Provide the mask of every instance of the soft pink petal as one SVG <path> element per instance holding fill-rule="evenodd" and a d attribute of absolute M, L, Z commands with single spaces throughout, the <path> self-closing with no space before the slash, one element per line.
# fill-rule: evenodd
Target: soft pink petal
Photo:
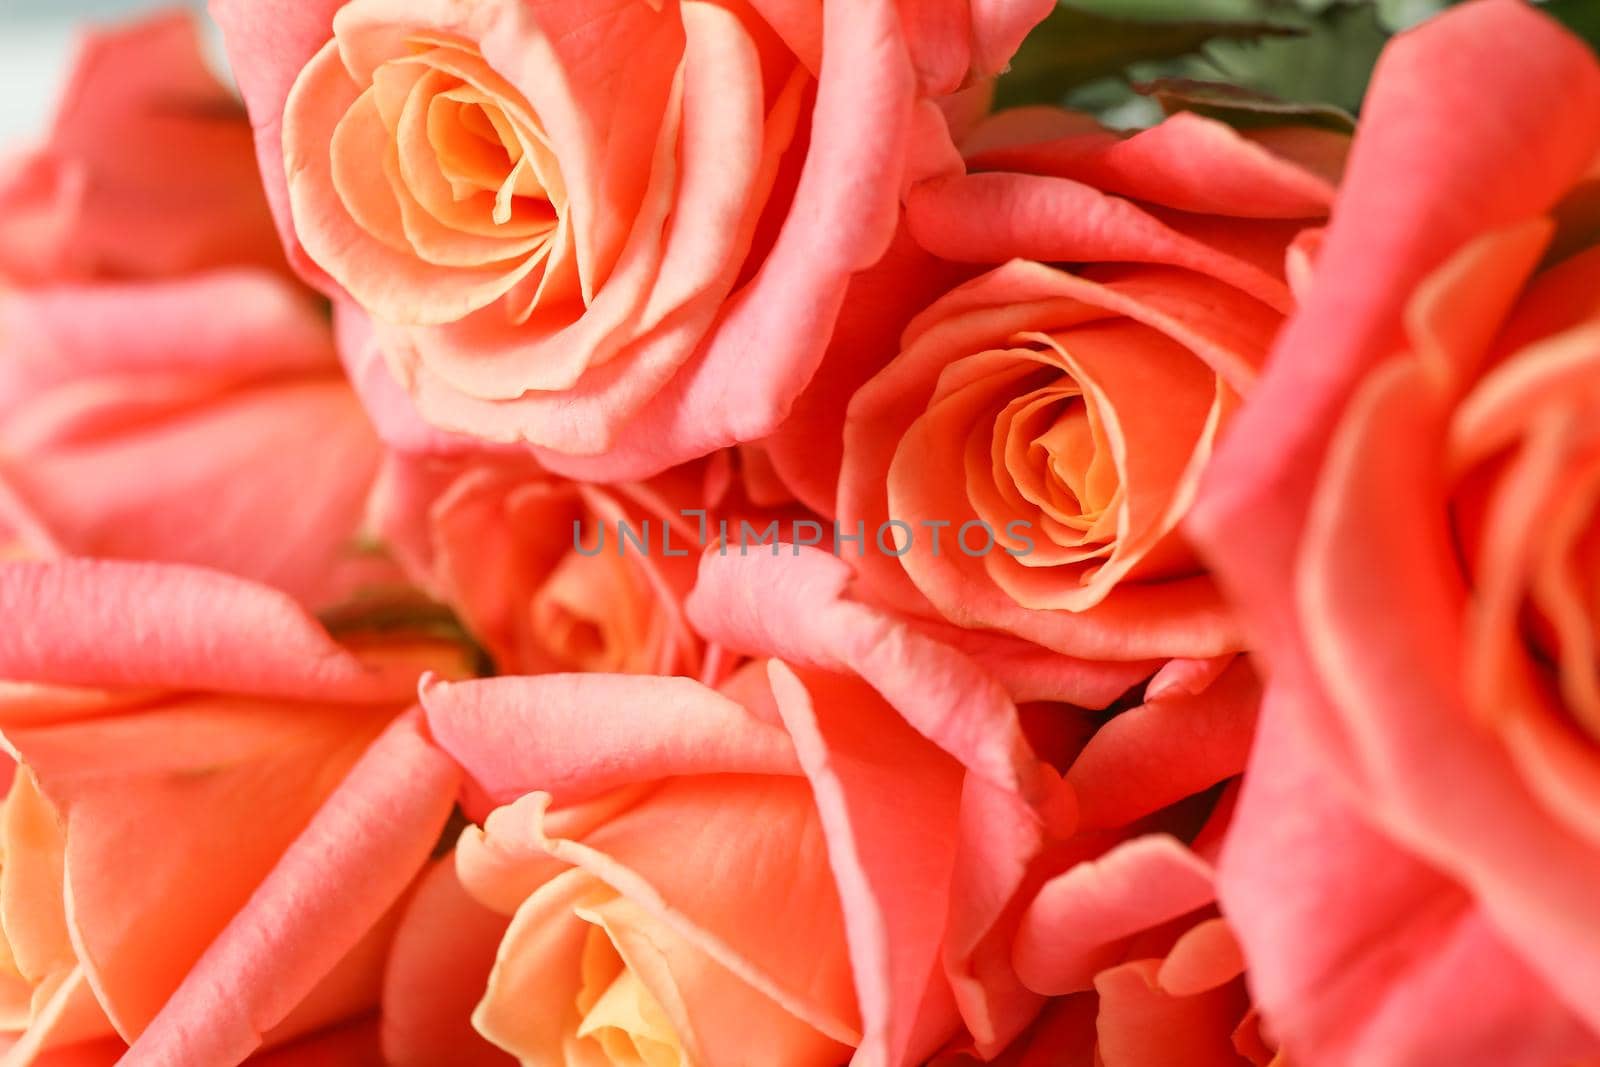
<path fill-rule="evenodd" d="M 50 131 L 40 152 L 23 161 L 21 182 L 0 178 L 0 272 L 29 281 L 160 275 L 245 263 L 281 270 L 283 260 L 259 186 L 249 122 L 206 63 L 196 22 L 186 13 L 168 11 L 122 28 L 92 31 L 81 40 Z"/>
<path fill-rule="evenodd" d="M 1514 955 L 1460 886 L 1422 863 L 1356 817 L 1339 784 L 1317 767 L 1320 757 L 1282 702 L 1290 694 L 1270 692 L 1263 725 L 1218 876 L 1220 904 L 1246 953 L 1254 997 L 1278 1038 L 1308 1067 L 1334 1067 L 1357 1062 L 1378 1067 L 1429 1067 L 1442 1061 L 1469 1067 L 1544 1066 L 1600 1055 L 1600 1039 L 1582 1025 Z"/>
<path fill-rule="evenodd" d="M 175 280 L 58 284 L 6 293 L 0 304 L 0 317 L 7 358 L 0 370 L 0 410 L 9 421 L 50 395 L 49 390 L 87 381 L 117 378 L 188 385 L 187 396 L 202 397 L 232 385 L 270 376 L 334 371 L 334 351 L 319 312 L 307 295 L 279 277 L 255 271 L 225 270 Z M 218 306 L 231 309 L 227 317 L 211 314 Z M 6 438 L 13 441 L 19 431 L 8 425 Z"/>
<path fill-rule="evenodd" d="M 202 690 L 313 700 L 385 703 L 406 700 L 415 687 L 416 668 L 383 670 L 367 666 L 333 641 L 305 611 L 283 594 L 215 572 L 186 567 L 85 560 L 0 564 L 0 613 L 21 624 L 0 629 L 0 676 L 8 680 L 110 688 Z"/>
<path fill-rule="evenodd" d="M 48 448 L 26 459 L 11 472 L 12 485 L 62 549 L 81 556 L 204 565 L 282 589 L 313 605 L 324 606 L 346 599 L 370 580 L 375 585 L 387 576 L 381 560 L 364 558 L 356 542 L 380 451 L 358 403 L 341 380 L 328 379 L 241 389 L 211 404 L 90 441 Z M 98 410 L 114 398 L 97 398 L 82 415 L 113 424 L 114 414 Z"/>
<path fill-rule="evenodd" d="M 1122 844 L 1096 860 L 1078 864 L 1045 885 L 1027 910 L 1014 947 L 1017 970 L 1030 989 L 1053 996 L 1091 988 L 1096 972 L 1114 962 L 1130 937 L 1201 908 L 1215 900 L 1211 868 L 1168 835 L 1147 835 Z"/>
<path fill-rule="evenodd" d="M 842 560 L 816 549 L 781 546 L 782 558 L 765 551 L 746 556 L 709 551 L 702 560 L 700 580 L 687 604 L 691 620 L 708 639 L 749 654 L 773 656 L 791 664 L 859 675 L 880 692 L 917 730 L 980 775 L 1046 808 L 1060 788 L 1027 745 L 1013 704 L 998 682 L 966 656 L 924 635 L 898 618 L 848 598 L 850 569 Z"/>
<path fill-rule="evenodd" d="M 955 1017 L 954 1003 L 938 968 L 938 946 L 950 904 L 950 879 L 957 852 L 956 826 L 962 773 L 957 763 L 920 741 L 876 697 L 861 698 L 860 683 L 799 674 L 776 662 L 769 670 L 777 703 L 813 789 L 843 907 L 864 1030 L 858 1054 L 860 1062 L 896 1065 L 922 1061 Z M 903 797 L 916 797 L 915 808 L 901 807 Z"/>
<path fill-rule="evenodd" d="M 268 199 L 282 240 L 294 267 L 314 281 L 326 282 L 326 277 L 306 256 L 297 239 L 289 207 L 283 156 L 282 127 L 284 104 L 298 74 L 331 36 L 333 14 L 342 4 L 342 0 L 213 0 L 209 10 L 222 31 L 230 67 L 248 108 L 256 136 L 256 152 Z"/>
<path fill-rule="evenodd" d="M 968 154 L 974 169 L 1019 171 L 1071 179 L 1103 191 L 1188 212 L 1244 218 L 1314 219 L 1325 216 L 1333 200 L 1338 174 L 1322 175 L 1277 155 L 1239 131 L 1192 112 L 1179 112 L 1154 126 L 1119 140 L 1097 132 Z M 1348 137 L 1330 132 L 1321 135 L 1336 159 L 1348 148 Z M 1306 130 L 1302 138 L 1317 138 L 1320 132 Z"/>
<path fill-rule="evenodd" d="M 1260 686 L 1247 661 L 1238 658 L 1224 675 L 1195 695 L 1180 693 L 1148 699 L 1146 703 L 1114 717 L 1095 733 L 1066 775 L 1076 793 L 1083 827 L 1106 828 L 1128 824 L 1243 771 L 1255 725 Z"/>
<path fill-rule="evenodd" d="M 563 803 L 586 799 L 608 790 L 669 775 L 727 773 L 792 775 L 798 772 L 790 744 L 781 729 L 757 719 L 733 701 L 689 679 L 614 675 L 547 675 L 536 677 L 508 677 L 425 687 L 422 699 L 435 738 L 498 803 L 507 803 L 531 791 L 547 792 Z"/>
<path fill-rule="evenodd" d="M 1501 743 L 1470 711 L 1463 636 L 1464 592 L 1449 559 L 1436 453 L 1430 465 L 1426 443 L 1442 440 L 1444 428 L 1432 382 L 1419 364 L 1397 363 L 1374 375 L 1356 398 L 1328 462 L 1297 581 L 1303 631 L 1333 708 L 1364 773 L 1364 810 L 1397 839 L 1471 887 L 1481 907 L 1566 1003 L 1600 1030 L 1600 931 L 1591 920 L 1600 882 L 1589 838 L 1552 819 Z M 1370 507 L 1395 518 L 1376 528 L 1362 518 Z M 1463 803 L 1459 782 L 1472 781 L 1471 803 Z"/>
<path fill-rule="evenodd" d="M 1291 301 L 1283 283 L 1260 267 L 1186 234 L 1132 202 L 1103 193 L 1092 186 L 1067 179 L 1026 174 L 993 172 L 933 180 L 915 188 L 907 204 L 907 222 L 914 237 L 934 254 L 959 261 L 998 264 L 1016 258 L 1047 262 L 1078 261 L 1151 263 L 1183 267 L 1230 284 L 1271 307 L 1286 309 Z"/>
<path fill-rule="evenodd" d="M 484 907 L 465 892 L 457 878 L 453 853 L 439 860 L 424 872 L 404 909 L 392 943 L 384 979 L 381 1026 L 384 1061 L 393 1067 L 431 1067 L 446 1062 L 464 1067 L 508 1067 L 511 1058 L 489 1045 L 471 1026 L 471 1015 L 484 993 L 497 951 L 506 930 L 507 918 Z"/>

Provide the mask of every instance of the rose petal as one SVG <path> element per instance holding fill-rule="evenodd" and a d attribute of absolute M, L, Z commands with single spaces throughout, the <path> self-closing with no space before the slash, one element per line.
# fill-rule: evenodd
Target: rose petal
<path fill-rule="evenodd" d="M 435 862 L 421 877 L 401 917 L 391 946 L 384 978 L 381 1027 L 383 1061 L 395 1067 L 432 1067 L 444 1061 L 464 1067 L 508 1067 L 510 1058 L 490 1046 L 471 1026 L 472 1012 L 483 995 L 497 951 L 506 930 L 506 919 L 483 906 L 466 893 L 456 875 L 453 854 Z"/>
<path fill-rule="evenodd" d="M 382 669 L 367 666 L 330 639 L 322 628 L 286 596 L 244 581 L 197 568 L 88 560 L 0 564 L 0 606 L 7 617 L 27 623 L 0 631 L 0 676 L 9 680 L 113 688 L 205 690 L 310 700 L 384 703 L 405 701 L 415 689 L 416 666 Z"/>
<path fill-rule="evenodd" d="M 122 1061 L 128 1065 L 167 1063 L 176 1058 L 221 1065 L 240 1062 L 337 961 L 398 898 L 433 849 L 454 801 L 460 775 L 421 733 L 421 714 L 414 712 L 396 721 L 367 751 L 184 980 Z"/>
<path fill-rule="evenodd" d="M 1129 937 L 1205 906 L 1214 899 L 1211 868 L 1168 835 L 1146 835 L 1117 846 L 1098 860 L 1078 864 L 1045 885 L 1029 906 L 1018 933 L 1014 957 L 1018 972 L 1030 989 L 1052 996 L 1091 988 L 1099 970 L 1113 962 Z"/>
<path fill-rule="evenodd" d="M 791 775 L 798 772 L 789 743 L 781 730 L 755 718 L 736 703 L 688 679 L 613 675 L 548 675 L 529 678 L 510 677 L 424 687 L 422 700 L 438 743 L 500 804 L 536 790 L 554 795 L 562 804 L 589 798 L 608 790 L 669 775 L 729 773 Z"/>

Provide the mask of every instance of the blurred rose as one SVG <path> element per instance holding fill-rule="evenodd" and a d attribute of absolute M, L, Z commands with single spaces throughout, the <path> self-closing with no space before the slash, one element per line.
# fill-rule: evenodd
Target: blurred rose
<path fill-rule="evenodd" d="M 258 130 L 263 168 L 292 257 L 336 297 L 347 296 L 372 316 L 393 371 L 429 423 L 496 441 L 533 443 L 553 469 L 609 479 L 639 477 L 776 428 L 819 364 L 849 277 L 881 257 L 898 220 L 900 190 L 909 177 L 958 166 L 941 111 L 927 99 L 1002 69 L 1026 30 L 1050 10 L 1048 0 L 893 5 L 887 0 L 816 3 L 603 0 L 526 4 L 487 0 L 458 4 L 363 0 L 271 6 L 223 0 L 216 11 Z"/>
<path fill-rule="evenodd" d="M 173 15 L 93 38 L 82 54 L 46 151 L 31 158 L 0 192 L 0 551 L 12 555 L 82 555 L 204 564 L 274 585 L 321 607 L 388 573 L 356 545 L 361 515 L 379 461 L 380 445 L 340 372 L 328 325 L 312 298 L 272 266 L 270 221 L 251 160 L 248 122 L 204 66 L 192 23 Z M 43 192 L 25 181 L 42 167 L 59 180 Z"/>
<path fill-rule="evenodd" d="M 1297 1064 L 1546 1066 L 1600 1055 L 1600 699 L 1596 699 L 1600 523 L 1600 251 L 1594 247 L 1595 161 L 1600 148 L 1600 68 L 1587 48 L 1526 4 L 1484 0 L 1464 6 L 1394 42 L 1380 63 L 1339 200 L 1304 302 L 1211 472 L 1192 526 L 1242 607 L 1270 677 L 1262 734 L 1221 874 L 1221 896 L 1246 945 L 1263 1008 Z"/>
<path fill-rule="evenodd" d="M 1310 129 L 1275 128 L 1248 135 L 1188 113 L 1136 134 L 1116 136 L 1080 116 L 1044 108 L 994 115 L 966 144 L 971 175 L 930 180 L 912 190 L 907 213 L 912 236 L 945 260 L 1003 265 L 936 300 L 906 330 L 898 356 L 849 401 L 838 499 L 841 524 L 864 527 L 870 546 L 852 557 L 870 594 L 912 615 L 937 615 L 963 627 L 1004 631 L 1071 656 L 1102 662 L 1224 656 L 1242 647 L 1236 625 L 1178 530 L 1213 450 L 1254 377 L 1291 298 L 1283 271 L 1293 240 L 1326 213 L 1345 139 Z"/>
<path fill-rule="evenodd" d="M 672 469 L 644 482 L 608 485 L 577 482 L 547 472 L 531 459 L 506 456 L 419 457 L 391 454 L 379 482 L 370 516 L 373 533 L 384 540 L 419 587 L 452 608 L 504 674 L 574 671 L 698 676 L 721 668 L 720 652 L 709 649 L 685 618 L 684 602 L 695 581 L 701 551 L 726 535 L 731 544 L 750 547 L 801 520 L 825 527 L 793 502 L 756 447 L 745 447 Z"/>
<path fill-rule="evenodd" d="M 0 162 L 0 279 L 31 283 L 167 276 L 240 263 L 281 270 L 285 265 L 254 165 L 250 122 L 236 97 L 220 84 L 205 63 L 192 16 L 174 12 L 117 30 L 93 30 L 83 38 L 45 143 Z"/>
<path fill-rule="evenodd" d="M 794 559 L 707 555 L 688 611 L 708 638 L 756 658 L 711 688 L 687 678 L 557 675 L 434 686 L 423 693 L 431 727 L 494 808 L 481 829 L 468 829 L 457 851 L 461 882 L 478 899 L 512 918 L 474 1022 L 482 1032 L 526 1062 L 682 1062 L 740 1065 L 760 1046 L 764 1063 L 832 1065 L 854 1054 L 867 1062 L 915 1065 L 969 1024 L 1004 1018 L 1017 1031 L 1039 1001 L 992 976 L 970 973 L 969 939 L 989 930 L 1015 889 L 1014 873 L 1072 820 L 1059 780 L 1032 755 L 1002 688 L 962 655 L 843 597 L 841 565 L 812 549 Z"/>
<path fill-rule="evenodd" d="M 124 1064 L 238 1064 L 263 1043 L 278 1043 L 366 1013 L 377 1003 L 396 902 L 436 846 L 457 792 L 458 771 L 429 744 L 411 702 L 424 669 L 460 676 L 460 654 L 454 648 L 391 634 L 381 640 L 353 632 L 341 646 L 282 594 L 209 571 L 94 560 L 0 565 L 0 608 L 11 621 L 0 637 L 0 730 L 20 765 L 4 806 L 0 868 L 0 998 L 16 1061 L 91 1039 L 111 1047 L 133 1043 Z"/>
<path fill-rule="evenodd" d="M 387 577 L 381 561 L 365 556 L 356 538 L 381 454 L 379 443 L 340 371 L 326 324 L 302 294 L 274 275 L 228 272 L 162 282 L 55 285 L 0 294 L 0 526 L 12 553 L 81 555 L 205 564 L 277 586 L 317 606 L 334 603 L 370 581 Z"/>
<path fill-rule="evenodd" d="M 503 673 L 534 674 L 560 670 L 699 676 L 705 646 L 684 618 L 683 602 L 694 582 L 701 549 L 700 518 L 685 511 L 704 513 L 712 538 L 716 532 L 705 463 L 679 468 L 646 482 L 610 486 L 575 482 L 546 472 L 530 459 L 502 458 L 429 459 L 391 456 L 380 483 L 372 516 L 374 534 L 385 539 L 419 586 L 452 607 Z"/>

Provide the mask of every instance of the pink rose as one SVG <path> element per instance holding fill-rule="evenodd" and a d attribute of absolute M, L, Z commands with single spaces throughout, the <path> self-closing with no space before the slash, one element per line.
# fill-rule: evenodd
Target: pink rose
<path fill-rule="evenodd" d="M 1245 979 L 1245 960 L 1228 924 L 1215 910 L 1212 863 L 1163 833 L 1149 833 L 1122 842 L 1081 861 L 1046 884 L 1028 907 L 1016 947 L 1018 966 L 1030 986 L 1054 995 L 1038 1022 L 998 1062 L 1001 1067 L 1055 1067 L 1066 1063 L 1110 1067 L 1264 1067 L 1282 1063 L 1253 1010 Z"/>
<path fill-rule="evenodd" d="M 235 96 L 216 81 L 202 53 L 192 16 L 173 12 L 117 30 L 92 31 L 82 42 L 50 130 L 41 146 L 0 162 L 0 279 L 40 282 L 164 276 L 242 263 L 281 271 L 285 264 L 254 166 L 250 125 Z"/>
<path fill-rule="evenodd" d="M 0 820 L 0 1002 L 16 1059 L 91 1040 L 112 1054 L 132 1044 L 121 1064 L 238 1064 L 264 1043 L 280 1044 L 366 1014 L 378 1004 L 395 917 L 385 918 L 435 849 L 456 796 L 459 772 L 430 745 L 412 703 L 421 671 L 461 674 L 460 650 L 429 641 L 351 632 L 341 646 L 281 593 L 196 568 L 77 560 L 0 565 L 0 609 L 12 622 L 0 635 L 0 734 L 20 763 Z"/>
<path fill-rule="evenodd" d="M 83 51 L 47 147 L 25 161 L 0 187 L 0 555 L 82 555 L 202 564 L 270 583 L 320 607 L 338 601 L 360 586 L 389 578 L 388 568 L 358 546 L 362 511 L 380 460 L 379 443 L 343 377 L 324 315 L 280 270 L 251 153 L 248 124 L 231 97 L 208 73 L 190 20 L 175 15 L 94 37 Z M 51 181 L 39 187 L 28 176 L 47 173 Z"/>
<path fill-rule="evenodd" d="M 1246 993 L 1241 955 L 1214 904 L 1213 866 L 1230 821 L 1236 784 L 1217 787 L 1240 773 L 1250 740 L 1257 683 L 1246 661 L 1237 659 L 1202 672 L 1175 661 L 1143 688 L 1140 704 L 1111 716 L 1047 703 L 1022 707 L 1027 735 L 1040 756 L 1062 769 L 1077 806 L 1072 836 L 1049 841 L 1029 862 L 1011 906 L 985 937 L 978 954 L 991 968 L 1010 967 L 1021 995 L 1044 1003 L 1039 1014 L 996 1061 L 1006 1067 L 1104 1063 L 1106 1067 L 1165 1067 L 1170 1063 L 1265 1064 L 1271 1057 Z M 952 1045 L 947 1067 L 970 1064 L 998 1050 L 980 1041 Z"/>
<path fill-rule="evenodd" d="M 1204 471 L 1292 301 L 1283 270 L 1293 240 L 1327 212 L 1344 138 L 1308 129 L 1280 128 L 1249 136 L 1189 113 L 1133 135 L 1115 135 L 1081 116 L 1049 109 L 1027 109 L 994 115 L 965 145 L 973 174 L 929 180 L 912 190 L 907 211 L 910 234 L 944 259 L 998 266 L 930 304 L 907 328 L 896 356 L 849 400 L 838 494 L 839 521 L 893 544 L 852 557 L 870 594 L 912 615 L 941 617 L 961 627 L 1002 631 L 1080 659 L 1123 662 L 1224 656 L 1241 650 L 1242 639 L 1221 595 L 1178 531 Z"/>
<path fill-rule="evenodd" d="M 897 224 L 901 186 L 921 172 L 957 166 L 941 112 L 927 98 L 1001 69 L 1027 29 L 1051 9 L 1047 0 L 963 0 L 935 5 L 757 0 L 727 6 L 702 0 L 426 3 L 362 0 L 267 5 L 219 0 L 216 12 L 257 127 L 265 178 L 293 259 L 336 298 L 349 298 L 370 314 L 393 373 L 431 424 L 495 441 L 532 443 L 552 470 L 609 478 L 645 476 L 727 444 L 762 437 L 780 424 L 820 361 L 849 277 L 881 257 Z"/>
<path fill-rule="evenodd" d="M 364 506 L 380 462 L 380 446 L 340 369 L 326 325 L 304 295 L 279 277 L 260 273 L 224 272 L 168 281 L 55 285 L 0 295 L 0 531 L 10 553 L 81 555 L 204 564 L 275 585 L 321 607 L 388 573 L 358 542 Z"/>
<path fill-rule="evenodd" d="M 1248 950 L 1260 1004 L 1297 1064 L 1545 1066 L 1600 1056 L 1600 761 L 1596 667 L 1600 385 L 1592 181 L 1600 148 L 1600 66 L 1586 47 L 1529 6 L 1509 0 L 1479 0 L 1432 21 L 1391 45 L 1376 73 L 1341 195 L 1297 313 L 1212 468 L 1191 527 L 1243 611 L 1269 678 L 1261 735 L 1220 876 L 1221 899 Z"/>
<path fill-rule="evenodd" d="M 1000 919 L 1027 865 L 1073 818 L 1059 779 L 1033 755 L 1002 687 L 964 656 L 844 596 L 842 565 L 813 549 L 787 559 L 707 555 L 688 612 L 708 639 L 757 658 L 707 685 L 690 679 L 587 674 L 498 679 L 429 687 L 422 698 L 438 741 L 463 764 L 489 810 L 481 828 L 466 830 L 456 859 L 463 886 L 511 920 L 474 1021 L 481 1032 L 526 1062 L 589 1056 L 683 1058 L 706 1066 L 747 1064 L 754 1046 L 767 1064 L 832 1065 L 854 1054 L 861 1062 L 914 1065 L 969 1028 L 1001 1045 L 1026 1024 L 1041 1001 L 975 949 Z"/>
<path fill-rule="evenodd" d="M 453 609 L 503 673 L 532 674 L 555 670 L 700 676 L 706 645 L 687 623 L 683 604 L 696 578 L 704 520 L 710 538 L 716 537 L 719 510 L 710 498 L 710 465 L 694 463 L 641 483 L 606 485 L 575 482 L 549 473 L 527 457 L 441 459 L 392 456 L 374 497 L 373 531 L 387 542 L 418 586 Z"/>

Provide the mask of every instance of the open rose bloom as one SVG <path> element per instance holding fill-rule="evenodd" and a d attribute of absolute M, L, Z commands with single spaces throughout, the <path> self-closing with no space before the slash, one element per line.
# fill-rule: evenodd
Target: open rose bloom
<path fill-rule="evenodd" d="M 214 34 L 178 11 L 87 31 L 62 74 L 59 104 L 27 99 L 40 135 L 0 154 L 0 1067 L 1600 1067 L 1600 58 L 1584 4 L 1470 0 L 1444 11 L 1240 0 L 1233 23 L 1148 0 L 210 0 Z M 1355 44 L 1386 40 L 1369 77 Z"/>

